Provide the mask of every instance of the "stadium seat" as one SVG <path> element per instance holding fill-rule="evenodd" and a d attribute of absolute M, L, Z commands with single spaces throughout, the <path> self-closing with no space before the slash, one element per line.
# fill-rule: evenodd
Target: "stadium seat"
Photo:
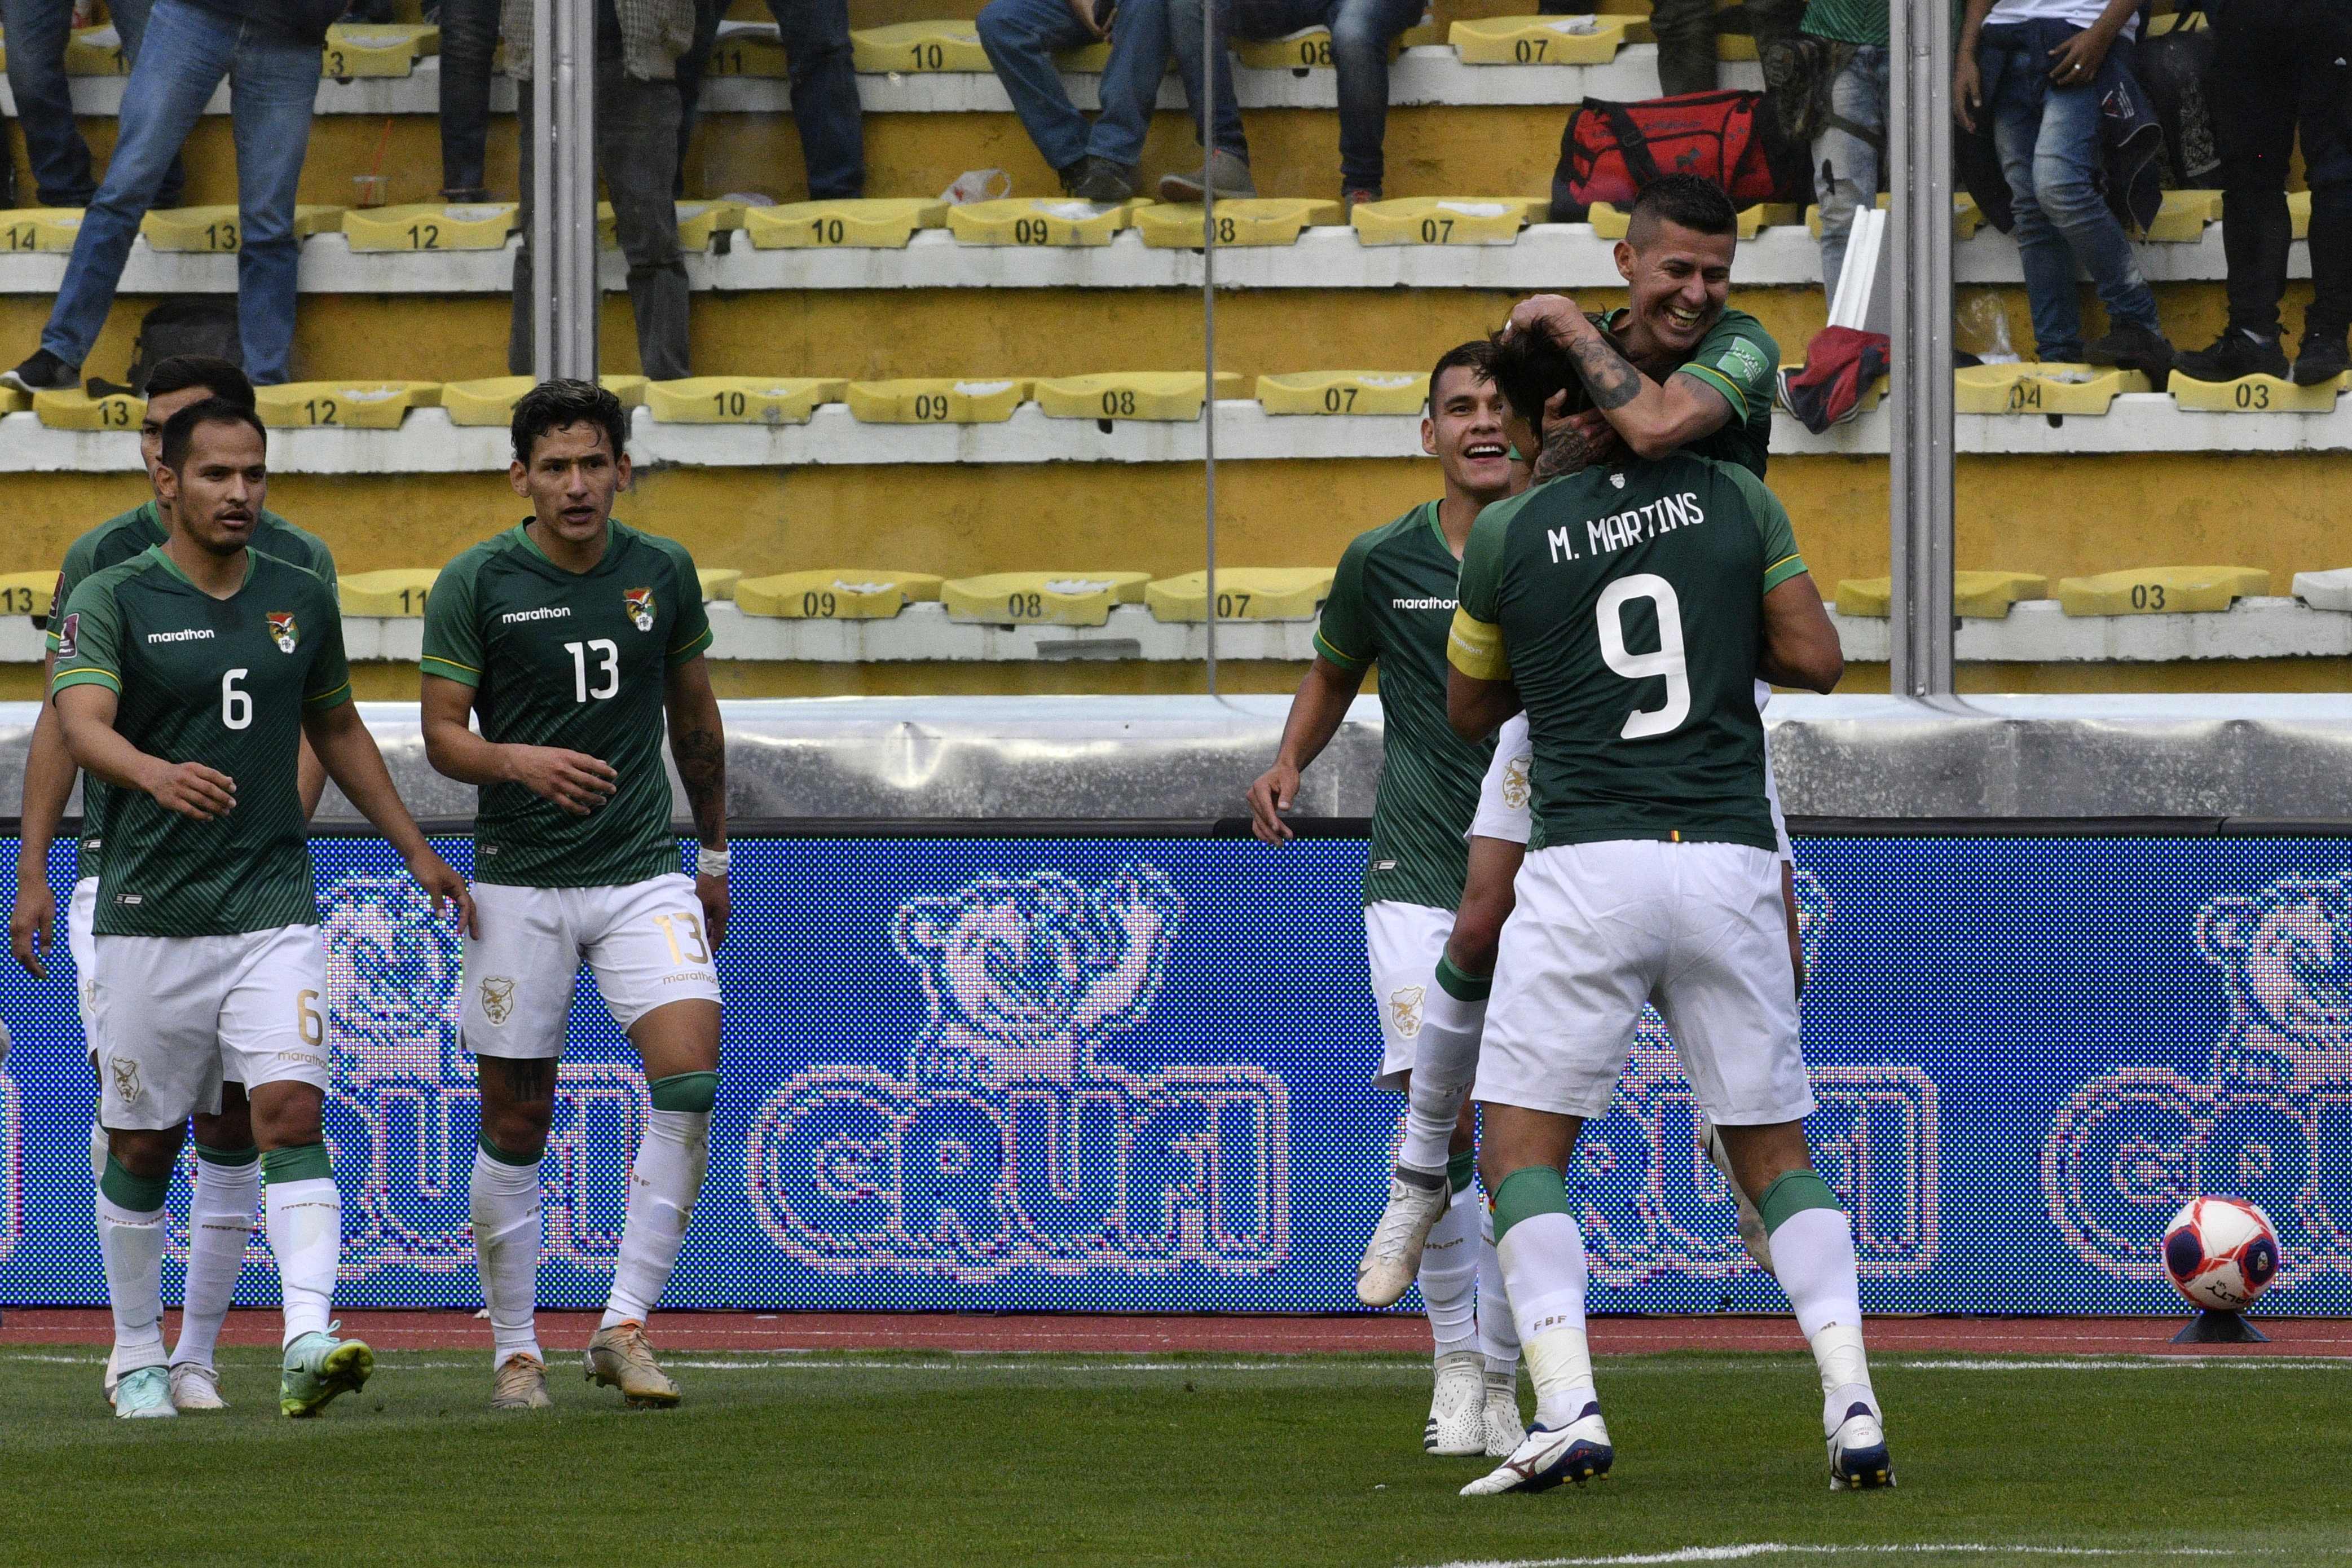
<path fill-rule="evenodd" d="M 2305 190 L 2289 193 L 2287 198 L 2291 226 L 2291 238 L 2295 239 L 2307 239 L 2312 208 L 2311 192 Z"/>
<path fill-rule="evenodd" d="M 315 381 L 257 387 L 255 395 L 263 424 L 274 428 L 332 426 L 370 429 L 397 429 L 410 408 L 434 406 L 439 402 L 440 384 L 422 381 L 384 381 L 381 382 Z"/>
<path fill-rule="evenodd" d="M 679 201 L 675 204 L 678 246 L 687 252 L 707 251 L 716 232 L 741 228 L 747 205 L 740 202 L 720 201 Z M 597 243 L 602 249 L 619 249 L 616 215 L 609 200 L 597 203 Z"/>
<path fill-rule="evenodd" d="M 241 221 L 238 206 L 233 203 L 149 211 L 142 221 L 141 232 L 150 247 L 160 252 L 236 253 L 240 246 Z M 298 238 L 341 228 L 347 208 L 334 205 L 302 204 L 295 209 L 294 227 Z"/>
<path fill-rule="evenodd" d="M 1306 226 L 1339 223 L 1343 210 L 1338 201 L 1292 197 L 1226 199 L 1215 203 L 1216 241 L 1220 247 L 1269 247 L 1294 245 Z M 1131 221 L 1146 246 L 1157 248 L 1202 248 L 1204 242 L 1204 207 L 1200 204 L 1150 204 L 1137 207 Z"/>
<path fill-rule="evenodd" d="M 94 431 L 118 430 L 136 432 L 144 416 L 145 399 L 130 394 L 112 394 L 94 398 L 81 389 L 37 392 L 32 398 L 33 411 L 44 426 L 58 429 Z"/>
<path fill-rule="evenodd" d="M 1983 214 L 1972 197 L 1963 193 L 1956 193 L 1954 197 L 1953 237 L 1956 243 L 1965 241 L 1973 237 L 1983 225 Z M 1811 236 L 1818 241 L 1822 234 L 1821 212 L 1818 204 L 1805 207 L 1802 219 Z M 1886 193 L 1880 193 L 1875 205 L 1880 210 L 1890 210 L 1891 196 Z"/>
<path fill-rule="evenodd" d="M 346 23 L 330 26 L 322 47 L 321 76 L 340 79 L 362 78 L 406 78 L 413 73 L 416 59 L 439 52 L 439 27 L 429 24 L 394 23 L 384 24 Z"/>
<path fill-rule="evenodd" d="M 1955 572 L 1955 611 L 1965 618 L 2004 619 L 2016 601 L 2044 598 L 2048 592 L 2048 578 L 2033 574 L 1982 570 Z M 1891 577 L 1841 580 L 1835 591 L 1835 606 L 1840 616 L 1861 618 L 1885 618 L 1891 614 Z"/>
<path fill-rule="evenodd" d="M 1028 397 L 1032 383 L 1025 379 L 984 380 L 943 378 L 920 378 L 849 383 L 845 400 L 853 416 L 861 422 L 876 424 L 982 424 L 1005 422 Z"/>
<path fill-rule="evenodd" d="M 68 76 L 128 76 L 130 65 L 122 51 L 119 31 L 112 24 L 72 29 L 64 51 L 64 68 Z"/>
<path fill-rule="evenodd" d="M 1332 566 L 1300 568 L 1221 568 L 1217 574 L 1217 620 L 1287 621 L 1313 619 L 1327 597 L 1335 575 Z M 1201 623 L 1209 619 L 1206 572 L 1194 572 L 1149 583 L 1144 600 L 1155 620 L 1171 623 Z"/>
<path fill-rule="evenodd" d="M 1269 415 L 1409 415 L 1422 412 L 1428 396 L 1428 375 L 1422 372 L 1329 371 L 1281 374 L 1257 377 L 1255 396 Z"/>
<path fill-rule="evenodd" d="M 1800 210 L 1792 204 L 1764 203 L 1738 209 L 1737 216 L 1738 237 L 1743 240 L 1752 239 L 1765 227 L 1793 226 L 1800 218 Z M 1613 240 L 1626 237 L 1630 221 L 1630 213 L 1609 203 L 1595 203 L 1589 208 L 1587 221 L 1592 225 L 1596 237 Z"/>
<path fill-rule="evenodd" d="M 2141 567 L 2089 576 L 2061 578 L 2055 593 L 2068 616 L 2172 614 L 2227 611 L 2238 597 L 2267 595 L 2272 578 L 2266 570 L 2232 566 Z"/>
<path fill-rule="evenodd" d="M 34 571 L 0 574 L 0 614 L 41 618 L 48 615 L 58 574 L 55 566 Z"/>
<path fill-rule="evenodd" d="M 1455 20 L 1447 37 L 1464 65 L 1591 65 L 1610 63 L 1627 41 L 1627 29 L 1634 18 L 1621 16 L 1517 16 Z"/>
<path fill-rule="evenodd" d="M 945 226 L 950 205 L 943 200 L 898 198 L 803 202 L 747 210 L 744 226 L 754 247 L 761 249 L 832 247 L 904 248 L 918 230 Z"/>
<path fill-rule="evenodd" d="M 16 253 L 33 251 L 71 252 L 84 216 L 82 208 L 29 208 L 0 213 L 0 252 Z"/>
<path fill-rule="evenodd" d="M 2142 372 L 2053 362 L 2031 362 L 1960 367 L 1955 373 L 1955 412 L 1991 415 L 2105 415 L 2116 395 L 2150 391 L 2148 379 Z"/>
<path fill-rule="evenodd" d="M 1037 381 L 1034 395 L 1043 412 L 1049 417 L 1193 422 L 1200 418 L 1204 400 L 1205 377 L 1199 372 L 1139 372 L 1085 375 Z M 1236 373 L 1219 372 L 1217 392 L 1222 396 L 1237 394 L 1243 378 Z"/>
<path fill-rule="evenodd" d="M 722 21 L 706 63 L 707 77 L 741 77 L 782 79 L 789 76 L 789 60 L 773 23 Z"/>
<path fill-rule="evenodd" d="M 847 382 L 832 378 L 783 378 L 740 376 L 706 376 L 648 384 L 645 403 L 656 421 L 666 424 L 751 425 L 805 424 L 818 405 L 840 400 Z"/>
<path fill-rule="evenodd" d="M 1349 217 L 1360 243 L 1365 246 L 1423 245 L 1507 245 L 1515 242 L 1521 229 L 1548 211 L 1549 197 L 1412 197 L 1358 205 Z"/>
<path fill-rule="evenodd" d="M 852 568 L 792 572 L 737 582 L 733 600 L 744 615 L 794 619 L 864 620 L 894 618 L 908 603 L 938 601 L 945 580 L 938 574 Z"/>
<path fill-rule="evenodd" d="M 1116 605 L 1141 603 L 1151 574 L 1141 572 L 1013 572 L 949 580 L 942 586 L 940 595 L 951 621 L 1003 625 L 1036 624 L 1077 626 L 1101 626 Z"/>
<path fill-rule="evenodd" d="M 488 249 L 503 249 L 518 221 L 519 206 L 509 203 L 466 205 L 422 203 L 347 211 L 341 227 L 353 252 Z"/>
<path fill-rule="evenodd" d="M 2324 571 L 2295 573 L 2292 584 L 2293 595 L 2314 609 L 2352 613 L 2352 569 L 2335 569 Z"/>
<path fill-rule="evenodd" d="M 1239 64 L 1254 69 L 1288 70 L 1303 74 L 1307 70 L 1335 68 L 1328 28 L 1316 25 L 1276 38 L 1254 40 L 1232 39 L 1229 50 Z M 1412 40 L 1412 28 L 1391 40 L 1389 52 L 1391 61 Z"/>
<path fill-rule="evenodd" d="M 1108 245 L 1118 231 L 1129 226 L 1137 202 L 1105 205 L 1067 198 L 1008 198 L 950 207 L 945 224 L 959 243 L 980 246 L 1027 246 L 1083 247 Z"/>
<path fill-rule="evenodd" d="M 704 602 L 731 601 L 743 574 L 739 568 L 698 567 L 698 587 Z"/>
<path fill-rule="evenodd" d="M 439 568 L 395 568 L 340 575 L 338 585 L 341 605 L 345 616 L 397 618 L 422 618 L 431 592 L 439 574 Z"/>
<path fill-rule="evenodd" d="M 2206 226 L 2219 222 L 2221 215 L 2221 194 L 2219 190 L 2182 189 L 2164 192 L 2159 211 L 2143 237 L 2149 242 L 2194 243 L 2200 241 Z"/>
<path fill-rule="evenodd" d="M 851 31 L 854 70 L 866 74 L 908 74 L 947 72 L 990 72 L 993 69 L 977 35 L 976 22 L 966 20 L 913 21 Z"/>
<path fill-rule="evenodd" d="M 2223 383 L 2204 382 L 2175 372 L 2168 379 L 2168 391 L 2180 409 L 2203 412 L 2331 414 L 2347 378 L 2343 375 L 2314 386 L 2299 386 L 2284 378 L 2263 374 L 2252 375 Z"/>
<path fill-rule="evenodd" d="M 31 395 L 17 388 L 11 386 L 0 386 L 0 416 L 28 411 L 32 405 Z"/>
<path fill-rule="evenodd" d="M 441 385 L 439 401 L 454 426 L 504 426 L 511 423 L 515 405 L 536 384 L 530 376 L 496 377 L 449 383 Z M 625 409 L 643 405 L 649 383 L 645 376 L 607 374 L 599 378 L 601 385 L 616 395 Z"/>

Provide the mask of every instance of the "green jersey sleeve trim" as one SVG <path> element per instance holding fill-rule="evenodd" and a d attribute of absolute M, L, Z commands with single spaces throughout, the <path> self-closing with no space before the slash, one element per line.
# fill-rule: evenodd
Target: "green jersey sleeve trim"
<path fill-rule="evenodd" d="M 675 539 L 640 532 L 636 536 L 650 545 L 667 562 L 676 580 L 672 588 L 679 609 L 672 631 L 680 640 L 665 655 L 667 663 L 674 668 L 702 654 L 712 644 L 712 630 L 702 597 L 699 576 L 689 551 Z"/>
<path fill-rule="evenodd" d="M 1744 423 L 1749 416 L 1749 407 L 1746 392 L 1729 378 L 1712 367 L 1693 363 L 1678 367 L 1675 374 L 1688 376 L 1723 394 L 1732 407 L 1735 419 Z"/>
<path fill-rule="evenodd" d="M 420 662 L 421 672 L 451 679 L 471 688 L 479 688 L 485 660 L 481 631 L 476 616 L 475 589 L 485 547 L 478 546 L 450 563 L 439 574 L 425 605 Z"/>
<path fill-rule="evenodd" d="M 714 639 L 711 627 L 706 623 L 698 632 L 681 647 L 673 649 L 666 656 L 667 663 L 673 667 L 684 664 L 701 655 L 711 646 Z"/>
<path fill-rule="evenodd" d="M 1325 658 L 1349 674 L 1360 674 L 1377 660 L 1378 648 L 1363 596 L 1364 563 L 1374 539 L 1386 533 L 1384 528 L 1360 536 L 1347 548 L 1337 568 L 1314 637 L 1314 647 Z M 1349 645 L 1360 641 L 1370 650 L 1357 653 Z"/>
<path fill-rule="evenodd" d="M 1319 626 L 1312 639 L 1313 645 L 1318 654 L 1336 666 L 1349 673 L 1359 673 L 1370 668 L 1373 660 L 1370 658 L 1359 658 L 1339 648 L 1328 641 Z"/>
<path fill-rule="evenodd" d="M 352 683 L 347 679 L 329 690 L 320 693 L 304 696 L 301 703 L 305 709 L 324 710 L 351 701 L 352 698 Z"/>
<path fill-rule="evenodd" d="M 51 686 L 51 695 L 70 686 L 95 684 L 103 684 L 120 695 L 122 689 L 119 678 L 114 672 L 92 666 L 79 666 L 57 671 Z"/>
<path fill-rule="evenodd" d="M 1769 488 L 1750 471 L 1737 465 L 1717 462 L 1715 466 L 1729 478 L 1740 492 L 1763 546 L 1764 569 L 1759 595 L 1810 570 L 1801 555 L 1787 510 Z"/>
<path fill-rule="evenodd" d="M 481 671 L 441 657 L 427 655 L 420 659 L 422 672 L 425 675 L 449 679 L 470 688 L 478 688 L 481 679 Z"/>
<path fill-rule="evenodd" d="M 1791 555 L 1767 567 L 1763 582 L 1763 591 L 1768 593 L 1783 583 L 1800 575 L 1807 574 L 1810 569 L 1801 556 Z"/>

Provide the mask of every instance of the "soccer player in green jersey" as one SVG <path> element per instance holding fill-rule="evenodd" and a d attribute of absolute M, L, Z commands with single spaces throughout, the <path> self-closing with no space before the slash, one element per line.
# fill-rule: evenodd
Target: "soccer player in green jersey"
<path fill-rule="evenodd" d="M 192 1110 L 216 1107 L 224 1078 L 246 1084 L 265 1187 L 266 1231 L 279 1267 L 284 1309 L 280 1411 L 306 1417 L 367 1380 L 373 1360 L 365 1344 L 336 1339 L 329 1318 L 341 1245 L 341 1202 L 320 1123 L 333 1063 L 327 1036 L 326 965 L 299 788 L 298 743 L 305 734 L 327 773 L 400 853 L 437 909 L 454 900 L 462 929 L 472 916 L 463 882 L 428 845 L 400 802 L 375 745 L 352 705 L 336 599 L 318 574 L 250 549 L 267 492 L 266 435 L 253 412 L 216 399 L 178 411 L 163 428 L 159 495 L 173 509 L 171 538 L 84 581 L 58 620 L 52 699 L 73 761 L 110 785 L 94 924 L 92 998 L 110 1155 L 100 1183 L 100 1237 L 115 1322 L 118 1416 L 173 1416 L 160 1302 L 165 1191 Z"/>
<path fill-rule="evenodd" d="M 1460 550 L 1482 508 L 1516 491 L 1527 473 L 1512 458 L 1483 342 L 1449 350 L 1433 370 L 1423 447 L 1438 460 L 1444 495 L 1355 539 L 1342 557 L 1318 629 L 1315 659 L 1293 702 L 1274 765 L 1249 789 L 1255 834 L 1272 845 L 1292 837 L 1281 817 L 1295 799 L 1301 774 L 1335 735 L 1370 667 L 1380 666 L 1384 759 L 1365 881 L 1365 926 L 1382 1053 L 1376 1084 L 1407 1091 L 1418 1047 L 1432 1031 L 1451 1027 L 1451 1000 L 1439 986 L 1437 967 L 1462 899 L 1469 852 L 1465 840 L 1492 745 L 1454 736 L 1444 719 L 1444 637 L 1455 604 Z M 1435 1339 L 1435 1391 L 1423 1441 L 1427 1451 L 1446 1456 L 1510 1451 L 1521 1431 L 1516 1400 L 1517 1351 L 1503 1302 L 1479 1289 L 1481 1247 L 1478 1205 L 1461 1202 L 1445 1208 L 1396 1295 L 1417 1277 Z M 1442 1131 L 1439 1170 L 1426 1178 L 1441 1198 L 1473 1181 L 1470 1128 L 1466 1119 Z"/>
<path fill-rule="evenodd" d="M 644 1327 L 675 1265 L 705 1166 L 720 1050 L 720 995 L 715 963 L 728 913 L 723 729 L 703 656 L 711 637 L 695 565 L 682 546 L 611 521 L 614 498 L 630 478 L 625 415 L 614 395 L 586 382 L 550 381 L 522 397 L 513 416 L 511 484 L 534 515 L 461 555 L 443 572 L 426 607 L 421 715 L 430 761 L 446 775 L 480 786 L 475 874 L 482 923 L 464 952 L 462 1036 L 478 1062 L 483 1119 L 469 1200 L 493 1341 L 493 1408 L 527 1410 L 550 1404 L 534 1320 L 543 1153 L 575 978 L 583 960 L 645 1066 L 652 1109 L 634 1165 L 614 1284 L 585 1362 L 591 1380 L 619 1388 L 630 1406 L 674 1406 L 680 1392 L 656 1361 Z M 663 753 L 664 722 L 699 839 L 695 879 L 682 876 Z"/>
<path fill-rule="evenodd" d="M 1814 1109 L 1802 1057 L 1755 678 L 1828 691 L 1843 672 L 1839 645 L 1779 502 L 1744 467 L 1678 453 L 1660 461 L 1594 465 L 1483 512 L 1468 543 L 1449 649 L 1448 719 L 1462 735 L 1481 734 L 1524 708 L 1534 744 L 1533 809 L 1543 846 L 1528 856 L 1501 945 L 1475 1093 L 1484 1116 L 1482 1163 L 1494 1201 L 1501 1261 L 1538 1400 L 1537 1418 L 1517 1452 L 1467 1493 L 1530 1489 L 1607 1472 L 1613 1458 L 1585 1342 L 1583 1238 L 1568 1203 L 1564 1175 L 1582 1122 L 1610 1110 L 1640 1011 L 1653 1002 L 1665 1018 L 1697 1104 L 1720 1131 L 1738 1182 L 1761 1211 L 1779 1279 L 1818 1362 L 1832 1489 L 1887 1485 L 1892 1476 L 1879 1404 L 1868 1380 L 1849 1220 L 1808 1160 L 1803 1121 Z"/>
<path fill-rule="evenodd" d="M 198 1157 L 190 1199 L 189 1247 L 180 1332 L 170 1357 L 171 1398 L 181 1411 L 222 1408 L 213 1354 L 245 1256 L 260 1190 L 260 1173 L 244 1085 L 225 1080 L 217 1115 L 198 1110 L 190 1125 Z M 10 929 L 15 955 L 28 973 L 41 978 L 57 913 L 47 876 L 48 852 L 78 775 L 52 708 L 45 703 L 36 720 L 25 766 L 18 877 Z M 252 384 L 238 366 L 211 356 L 182 355 L 161 360 L 150 374 L 139 444 L 152 489 L 158 484 L 163 426 L 179 410 L 215 397 L 248 410 L 256 406 Z M 77 875 L 66 921 L 90 1064 L 96 1073 L 99 1054 L 89 993 L 94 969 L 93 924 L 109 784 L 93 775 L 83 780 L 83 831 L 77 845 Z M 158 496 L 81 535 L 68 548 L 51 600 L 51 618 L 61 617 L 73 592 L 89 576 L 165 542 L 171 531 L 170 507 Z M 250 548 L 316 573 L 333 589 L 336 580 L 332 557 L 323 541 L 264 510 L 256 523 Z M 299 795 L 306 820 L 322 792 L 325 773 L 305 741 L 300 747 Z M 94 1115 L 91 1132 L 93 1180 L 102 1178 L 110 1143 L 101 1119 Z M 56 636 L 51 630 L 44 681 L 55 667 Z M 117 1374 L 110 1358 L 104 1385 L 110 1400 Z"/>

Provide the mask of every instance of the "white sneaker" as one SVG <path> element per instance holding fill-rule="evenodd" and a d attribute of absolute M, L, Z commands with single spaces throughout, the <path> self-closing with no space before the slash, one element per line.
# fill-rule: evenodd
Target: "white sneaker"
<path fill-rule="evenodd" d="M 226 1409 L 226 1403 L 220 1394 L 217 1371 L 212 1366 L 194 1362 L 173 1363 L 169 1370 L 170 1391 L 173 1405 L 181 1411 Z"/>
<path fill-rule="evenodd" d="M 178 1413 L 171 1399 L 171 1382 L 167 1369 L 162 1365 L 150 1365 L 124 1373 L 118 1382 L 113 1401 L 117 1418 L 175 1417 Z"/>
<path fill-rule="evenodd" d="M 1474 1350 L 1445 1353 L 1436 1359 L 1433 1397 L 1424 1432 L 1424 1450 L 1440 1457 L 1457 1457 L 1484 1454 L 1486 1442 L 1483 1395 L 1485 1359 L 1481 1352 Z"/>
<path fill-rule="evenodd" d="M 1483 1379 L 1484 1394 L 1485 1457 L 1505 1459 L 1514 1453 L 1527 1433 L 1517 1403 L 1517 1380 L 1516 1364 L 1508 1373 L 1487 1370 Z"/>
<path fill-rule="evenodd" d="M 1426 1172 L 1398 1165 L 1391 1173 L 1386 1207 L 1360 1262 L 1357 1292 L 1360 1301 L 1369 1307 L 1387 1307 L 1398 1301 L 1416 1279 L 1429 1232 L 1450 1205 L 1450 1184 L 1445 1171 Z"/>
<path fill-rule="evenodd" d="M 1843 1419 L 1827 1439 L 1831 1490 L 1888 1489 L 1895 1485 L 1881 1416 L 1870 1405 L 1857 1399 L 1849 1405 Z"/>
<path fill-rule="evenodd" d="M 1548 1489 L 1567 1479 L 1581 1483 L 1607 1474 L 1613 1461 L 1613 1452 L 1597 1402 L 1590 1402 L 1577 1419 L 1556 1431 L 1538 1424 L 1530 1427 L 1501 1468 L 1461 1489 L 1461 1495 L 1473 1496 Z"/>
<path fill-rule="evenodd" d="M 1706 1123 L 1707 1156 L 1721 1173 L 1738 1208 L 1737 1228 L 1740 1240 L 1752 1259 L 1768 1274 L 1774 1274 L 1766 1228 L 1759 1212 L 1735 1178 L 1727 1152 L 1718 1130 L 1710 1122 Z"/>

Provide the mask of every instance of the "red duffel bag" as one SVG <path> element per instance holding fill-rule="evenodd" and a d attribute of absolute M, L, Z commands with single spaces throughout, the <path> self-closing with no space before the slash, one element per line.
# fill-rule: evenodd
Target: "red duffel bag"
<path fill-rule="evenodd" d="M 1778 144 L 1777 126 L 1761 92 L 1732 89 L 1662 98 L 1628 103 L 1587 99 L 1571 110 L 1561 137 L 1559 160 L 1554 177 L 1549 218 L 1556 223 L 1584 222 L 1591 205 L 1599 201 L 1627 208 L 1642 187 L 1665 174 L 1693 174 L 1724 188 L 1737 206 L 1772 201 L 1803 179 L 1805 154 L 1799 149 L 1793 165 Z"/>

